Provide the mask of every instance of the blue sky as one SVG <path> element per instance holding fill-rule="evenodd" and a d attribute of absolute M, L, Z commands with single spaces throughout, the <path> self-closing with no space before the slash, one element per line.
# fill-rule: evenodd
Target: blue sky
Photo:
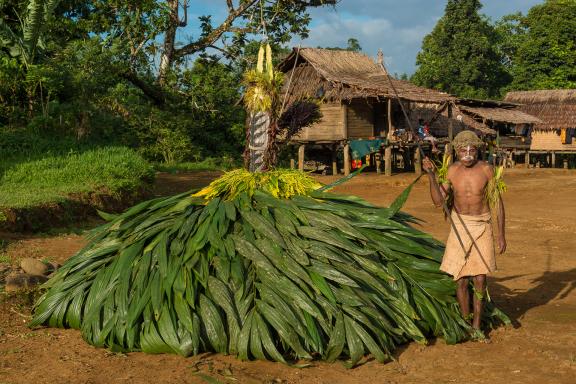
<path fill-rule="evenodd" d="M 355 38 L 359 41 L 364 53 L 375 57 L 379 47 L 383 50 L 387 67 L 391 73 L 413 73 L 415 69 L 415 62 L 423 37 L 430 32 L 443 14 L 446 1 L 442 0 L 342 0 L 335 9 L 327 7 L 310 10 L 312 20 L 309 37 L 304 40 L 294 39 L 292 44 L 312 47 L 323 46 L 346 46 L 348 38 Z M 482 12 L 493 20 L 497 20 L 504 15 L 519 12 L 525 14 L 534 5 L 543 3 L 543 0 L 483 0 Z M 192 0 L 190 8 L 191 24 L 188 30 L 178 38 L 185 41 L 187 34 L 195 35 L 194 27 L 198 16 L 205 14 L 212 14 L 215 23 L 219 23 L 225 18 L 225 0 Z"/>

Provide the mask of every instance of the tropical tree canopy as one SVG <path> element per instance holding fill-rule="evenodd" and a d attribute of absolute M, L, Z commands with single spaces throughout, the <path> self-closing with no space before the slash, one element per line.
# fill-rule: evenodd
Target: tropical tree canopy
<path fill-rule="evenodd" d="M 546 0 L 543 4 L 537 5 L 530 9 L 526 17 L 520 14 L 512 15 L 502 19 L 498 26 L 502 39 L 501 45 L 507 61 L 513 80 L 509 88 L 515 90 L 548 89 L 576 88 L 576 0 Z"/>
<path fill-rule="evenodd" d="M 501 88 L 509 83 L 511 79 L 502 62 L 502 56 L 497 49 L 498 36 L 494 28 L 485 17 L 479 14 L 482 5 L 479 0 L 448 0 L 444 15 L 438 22 L 432 32 L 424 38 L 421 50 L 417 56 L 417 69 L 411 80 L 419 85 L 444 91 L 462 97 L 490 98 L 499 97 Z"/>

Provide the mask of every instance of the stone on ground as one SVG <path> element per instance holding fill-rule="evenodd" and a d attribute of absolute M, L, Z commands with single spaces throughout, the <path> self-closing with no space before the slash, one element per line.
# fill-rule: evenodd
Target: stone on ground
<path fill-rule="evenodd" d="M 15 292 L 30 289 L 34 287 L 47 281 L 49 279 L 45 276 L 41 275 L 34 275 L 23 273 L 12 273 L 6 277 L 5 286 L 5 292 Z"/>
<path fill-rule="evenodd" d="M 24 272 L 30 275 L 34 275 L 39 276 L 45 275 L 49 270 L 49 266 L 41 261 L 33 258 L 25 258 L 20 261 L 20 266 Z"/>

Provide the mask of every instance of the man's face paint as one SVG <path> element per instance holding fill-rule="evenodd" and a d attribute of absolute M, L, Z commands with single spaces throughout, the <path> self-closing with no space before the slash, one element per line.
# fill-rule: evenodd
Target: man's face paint
<path fill-rule="evenodd" d="M 458 148 L 458 153 L 460 161 L 466 163 L 470 163 L 476 160 L 477 152 L 477 148 L 473 146 L 467 145 L 469 146 Z"/>

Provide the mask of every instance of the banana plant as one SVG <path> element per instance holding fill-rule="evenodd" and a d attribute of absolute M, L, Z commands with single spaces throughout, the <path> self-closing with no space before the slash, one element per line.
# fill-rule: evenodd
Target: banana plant
<path fill-rule="evenodd" d="M 30 0 L 27 7 L 27 13 L 24 20 L 21 19 L 22 31 L 21 35 L 16 34 L 4 20 L 0 19 L 0 48 L 5 48 L 11 56 L 19 58 L 27 68 L 33 64 L 38 49 L 43 47 L 41 36 L 54 12 L 54 11 L 60 0 Z"/>

